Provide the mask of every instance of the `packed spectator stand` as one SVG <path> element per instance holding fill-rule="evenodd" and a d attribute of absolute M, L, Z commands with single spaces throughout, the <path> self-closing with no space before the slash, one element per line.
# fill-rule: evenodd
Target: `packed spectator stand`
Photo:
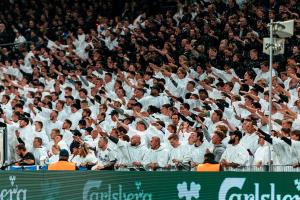
<path fill-rule="evenodd" d="M 47 169 L 47 165 L 58 161 L 61 150 L 68 150 L 69 162 L 75 163 L 77 167 L 93 170 L 195 170 L 200 163 L 211 162 L 220 163 L 224 170 L 241 168 L 259 171 L 273 165 L 278 171 L 299 169 L 300 165 L 300 97 L 299 87 L 300 75 L 300 2 L 296 0 L 249 1 L 245 0 L 212 1 L 206 0 L 174 1 L 109 1 L 29 0 L 1 0 L 0 5 L 0 76 L 1 122 L 7 125 L 9 165 L 18 164 L 10 169 L 22 169 L 32 165 L 41 166 L 36 168 Z M 272 113 L 269 113 L 269 80 L 268 55 L 262 53 L 262 39 L 269 34 L 267 25 L 271 19 L 276 21 L 295 20 L 295 35 L 286 39 L 284 55 L 274 56 L 273 69 L 273 96 Z M 272 135 L 269 135 L 268 117 L 272 114 Z"/>

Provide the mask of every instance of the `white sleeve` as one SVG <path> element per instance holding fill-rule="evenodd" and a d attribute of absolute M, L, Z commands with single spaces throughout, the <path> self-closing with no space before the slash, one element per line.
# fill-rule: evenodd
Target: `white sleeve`
<path fill-rule="evenodd" d="M 220 161 L 225 160 L 227 161 L 227 155 L 228 149 L 225 149 L 225 150 L 222 155 L 220 159 Z"/>
<path fill-rule="evenodd" d="M 231 80 L 233 76 L 232 74 L 229 74 L 224 71 L 217 69 L 213 67 L 211 68 L 213 73 L 223 80 L 227 82 L 230 81 L 231 81 Z"/>
<path fill-rule="evenodd" d="M 119 139 L 117 145 L 119 147 L 123 147 L 127 145 L 127 142 Z"/>
<path fill-rule="evenodd" d="M 151 151 L 150 150 L 146 150 L 146 152 L 144 156 L 142 161 L 142 165 L 145 167 L 150 163 L 150 159 Z"/>
<path fill-rule="evenodd" d="M 236 163 L 240 165 L 245 166 L 247 163 L 249 159 L 248 153 L 247 150 L 243 150 L 241 149 L 238 153 L 237 151 L 237 156 L 235 160 Z"/>
<path fill-rule="evenodd" d="M 161 167 L 165 167 L 167 164 L 169 160 L 169 152 L 165 149 L 161 151 L 157 161 L 158 162 L 158 166 Z"/>
<path fill-rule="evenodd" d="M 41 152 L 40 157 L 40 159 L 43 155 L 43 157 L 48 158 L 48 154 L 46 149 L 42 149 L 44 150 L 41 150 L 40 154 Z"/>
<path fill-rule="evenodd" d="M 31 74 L 32 72 L 32 68 L 30 64 L 26 64 L 28 65 L 20 65 L 20 68 L 23 72 Z"/>
<path fill-rule="evenodd" d="M 270 155 L 269 157 L 270 153 L 268 148 L 271 148 L 269 147 L 267 148 L 265 148 L 263 152 L 263 156 L 262 163 L 263 164 L 265 165 L 269 163 Z"/>
<path fill-rule="evenodd" d="M 116 156 L 113 151 L 111 151 L 108 153 L 109 159 L 109 161 L 112 161 L 116 159 Z"/>
<path fill-rule="evenodd" d="M 40 112 L 41 116 L 48 118 L 50 118 L 50 113 L 53 111 L 50 109 L 41 107 L 42 111 Z"/>
<path fill-rule="evenodd" d="M 291 146 L 296 149 L 300 149 L 300 141 L 291 140 Z"/>
<path fill-rule="evenodd" d="M 86 162 L 87 162 L 91 163 L 96 164 L 98 160 L 94 153 L 95 152 L 91 152 L 86 156 L 85 161 Z"/>
<path fill-rule="evenodd" d="M 258 68 L 252 68 L 257 75 L 260 71 L 261 72 L 262 71 Z"/>

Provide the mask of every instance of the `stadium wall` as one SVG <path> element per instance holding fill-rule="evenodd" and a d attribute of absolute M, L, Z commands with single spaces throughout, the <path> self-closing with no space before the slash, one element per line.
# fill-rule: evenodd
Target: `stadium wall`
<path fill-rule="evenodd" d="M 227 199 L 236 200 L 246 199 L 257 200 L 267 199 L 272 200 L 299 200 L 300 182 L 300 173 L 236 173 L 232 172 L 210 173 L 184 172 L 95 172 L 91 171 L 61 172 L 38 171 L 34 172 L 18 172 L 4 171 L 0 173 L 0 199 L 19 200 L 29 199 L 32 200 L 78 199 L 87 200 L 102 200 L 141 199 L 145 200 L 154 199 L 181 199 L 190 200 L 194 199 L 213 200 L 223 200 Z"/>

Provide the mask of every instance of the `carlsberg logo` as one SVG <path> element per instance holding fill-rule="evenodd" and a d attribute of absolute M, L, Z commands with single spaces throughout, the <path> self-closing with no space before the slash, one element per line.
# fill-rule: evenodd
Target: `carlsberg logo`
<path fill-rule="evenodd" d="M 0 200 L 26 200 L 26 196 L 27 190 L 25 189 L 20 189 L 16 183 L 15 185 L 16 177 L 17 176 L 9 176 L 10 184 L 11 188 L 9 189 L 4 189 L 0 188 Z"/>
<path fill-rule="evenodd" d="M 237 188 L 241 190 L 242 191 L 246 178 L 226 178 L 222 183 L 220 187 L 218 199 L 221 200 L 274 200 L 300 200 L 300 196 L 296 194 L 297 195 L 285 194 L 277 194 L 276 191 L 276 185 L 273 183 L 269 183 L 270 189 L 267 193 L 262 193 L 260 190 L 260 184 L 258 183 L 254 183 L 253 189 L 253 193 L 247 194 L 240 192 L 242 193 L 234 193 L 230 194 L 229 191 L 233 188 Z M 294 183 L 296 187 L 296 190 L 300 191 L 300 181 L 295 179 Z"/>
<path fill-rule="evenodd" d="M 83 190 L 83 200 L 152 200 L 152 193 L 144 193 L 141 186 L 142 185 L 140 181 L 135 181 L 135 186 L 137 191 L 133 193 L 126 193 L 123 189 L 123 185 L 119 184 L 118 186 L 118 190 L 114 192 L 112 189 L 112 185 L 108 183 L 107 187 L 102 187 L 106 190 L 104 191 L 99 191 L 103 181 L 99 181 L 91 180 L 85 183 Z"/>

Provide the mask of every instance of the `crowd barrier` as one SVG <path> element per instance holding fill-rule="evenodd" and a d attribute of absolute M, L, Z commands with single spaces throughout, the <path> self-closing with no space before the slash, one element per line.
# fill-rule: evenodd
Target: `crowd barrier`
<path fill-rule="evenodd" d="M 296 167 L 289 165 L 274 165 L 268 166 L 270 165 L 266 165 L 262 166 L 243 166 L 232 168 L 234 167 L 222 168 L 222 171 L 237 172 L 300 172 L 300 167 Z M 12 171 L 29 171 L 44 170 L 48 170 L 48 166 L 40 166 L 35 165 L 31 166 L 11 166 L 7 167 L 7 170 Z M 151 171 L 153 170 L 147 168 L 141 167 L 122 167 L 120 168 L 115 168 L 114 171 Z M 180 169 L 180 170 L 174 167 L 170 168 L 159 168 L 155 171 L 195 171 L 195 169 Z M 85 167 L 79 167 L 78 170 L 80 171 L 84 171 L 89 170 Z"/>
<path fill-rule="evenodd" d="M 223 168 L 223 171 L 242 172 L 300 172 L 300 167 L 295 167 L 291 165 L 274 165 L 268 166 L 270 165 L 265 165 L 263 166 L 243 166 L 234 168 L 232 167 L 227 168 Z"/>
<path fill-rule="evenodd" d="M 44 171 L 0 171 L 0 199 L 11 200 L 59 200 L 63 199 L 82 200 L 150 200 L 171 200 L 175 199 L 192 200 L 196 199 L 211 200 L 235 200 L 237 199 L 242 200 L 249 199 L 256 200 L 260 199 L 281 200 L 300 200 L 300 180 L 299 173 L 275 173 L 263 172 L 259 173 L 251 172 L 238 173 L 234 172 L 214 172 L 210 173 L 190 172 L 136 172 L 102 171 Z"/>
<path fill-rule="evenodd" d="M 34 171 L 41 170 L 43 171 L 48 170 L 48 166 L 47 165 L 45 166 L 32 165 L 30 166 L 11 166 L 7 167 L 7 170 L 10 171 Z M 89 170 L 85 167 L 79 167 L 78 170 L 81 171 L 86 171 Z"/>

